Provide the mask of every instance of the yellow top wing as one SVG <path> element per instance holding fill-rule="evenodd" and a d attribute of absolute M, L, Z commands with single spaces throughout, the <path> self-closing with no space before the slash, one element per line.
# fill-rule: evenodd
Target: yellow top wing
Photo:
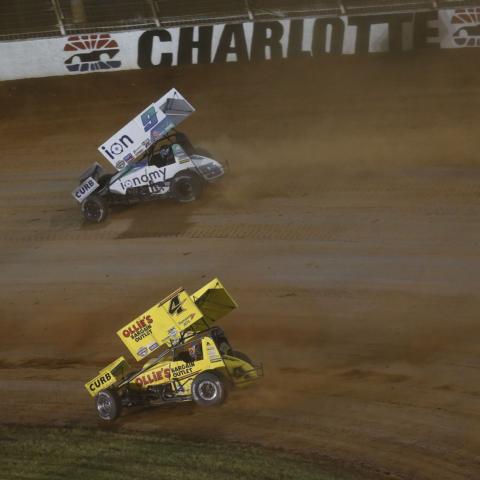
<path fill-rule="evenodd" d="M 117 334 L 122 341 L 136 360 L 141 360 L 162 346 L 172 344 L 178 342 L 183 331 L 202 318 L 202 313 L 191 299 L 187 292 L 182 288 L 177 290 L 128 324 L 117 331 Z"/>
<path fill-rule="evenodd" d="M 218 278 L 216 278 L 195 292 L 191 297 L 202 313 L 203 317 L 210 325 L 227 314 L 238 306 Z"/>
<path fill-rule="evenodd" d="M 196 332 L 207 329 L 216 321 L 238 306 L 218 279 L 214 279 L 196 292 L 191 296 L 182 288 L 180 288 L 138 317 L 117 331 L 119 337 L 137 361 L 143 359 L 161 347 L 175 344 L 180 340 L 183 333 L 190 328 Z"/>

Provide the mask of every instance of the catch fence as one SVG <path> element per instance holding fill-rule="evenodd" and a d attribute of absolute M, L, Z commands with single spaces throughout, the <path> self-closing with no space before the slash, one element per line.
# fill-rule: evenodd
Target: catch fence
<path fill-rule="evenodd" d="M 436 9 L 468 7 L 478 5 L 479 1 L 443 0 L 1 0 L 0 5 L 0 41 L 28 38 L 57 37 L 71 34 L 115 31 L 208 24 L 260 21 L 313 16 L 317 17 L 352 16 L 436 10 Z"/>

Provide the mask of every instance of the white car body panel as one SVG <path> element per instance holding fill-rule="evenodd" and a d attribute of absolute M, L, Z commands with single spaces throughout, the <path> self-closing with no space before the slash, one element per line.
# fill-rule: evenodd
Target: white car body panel
<path fill-rule="evenodd" d="M 98 182 L 92 177 L 89 177 L 83 182 L 75 189 L 72 192 L 73 197 L 80 203 L 98 188 L 99 186 Z"/>
<path fill-rule="evenodd" d="M 150 105 L 98 148 L 99 152 L 116 168 L 117 172 L 113 175 L 103 171 L 101 165 L 95 163 L 80 176 L 81 183 L 71 194 L 83 207 L 92 193 L 98 196 L 97 205 L 102 202 L 108 204 L 128 203 L 146 200 L 156 197 L 175 198 L 181 202 L 180 190 L 186 179 L 176 184 L 176 176 L 182 172 L 186 172 L 197 177 L 197 181 L 212 182 L 225 174 L 223 166 L 218 161 L 203 155 L 199 155 L 185 135 L 172 130 L 195 111 L 191 104 L 175 89 L 171 89 L 168 93 Z M 201 184 L 197 189 L 201 191 Z"/>
<path fill-rule="evenodd" d="M 189 160 L 188 165 L 184 164 L 180 165 L 177 163 L 163 167 L 150 166 L 142 165 L 133 167 L 129 172 L 110 183 L 110 192 L 122 195 L 126 195 L 128 189 L 150 185 L 156 185 L 154 194 L 167 194 L 170 189 L 170 180 L 179 172 L 188 168 L 195 168 Z"/>

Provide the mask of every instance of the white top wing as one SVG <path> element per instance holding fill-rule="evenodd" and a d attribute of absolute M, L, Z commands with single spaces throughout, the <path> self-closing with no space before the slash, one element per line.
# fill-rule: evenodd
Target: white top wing
<path fill-rule="evenodd" d="M 174 88 L 158 100 L 150 105 L 98 148 L 99 152 L 118 170 L 122 169 L 130 162 L 139 156 L 155 142 L 162 139 L 174 128 L 195 111 L 192 105 Z"/>

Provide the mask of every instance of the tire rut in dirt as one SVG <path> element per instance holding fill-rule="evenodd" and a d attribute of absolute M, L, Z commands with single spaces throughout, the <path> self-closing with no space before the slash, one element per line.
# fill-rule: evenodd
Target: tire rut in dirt
<path fill-rule="evenodd" d="M 332 232 L 325 231 L 319 227 L 303 225 L 282 226 L 274 225 L 257 225 L 236 224 L 232 225 L 195 225 L 182 232 L 168 231 L 162 231 L 161 227 L 156 226 L 149 229 L 126 233 L 114 229 L 101 231 L 69 232 L 40 232 L 36 234 L 15 232 L 1 232 L 0 241 L 9 242 L 67 241 L 82 241 L 145 238 L 190 238 L 194 239 L 201 238 L 234 239 L 296 241 L 343 241 Z"/>

